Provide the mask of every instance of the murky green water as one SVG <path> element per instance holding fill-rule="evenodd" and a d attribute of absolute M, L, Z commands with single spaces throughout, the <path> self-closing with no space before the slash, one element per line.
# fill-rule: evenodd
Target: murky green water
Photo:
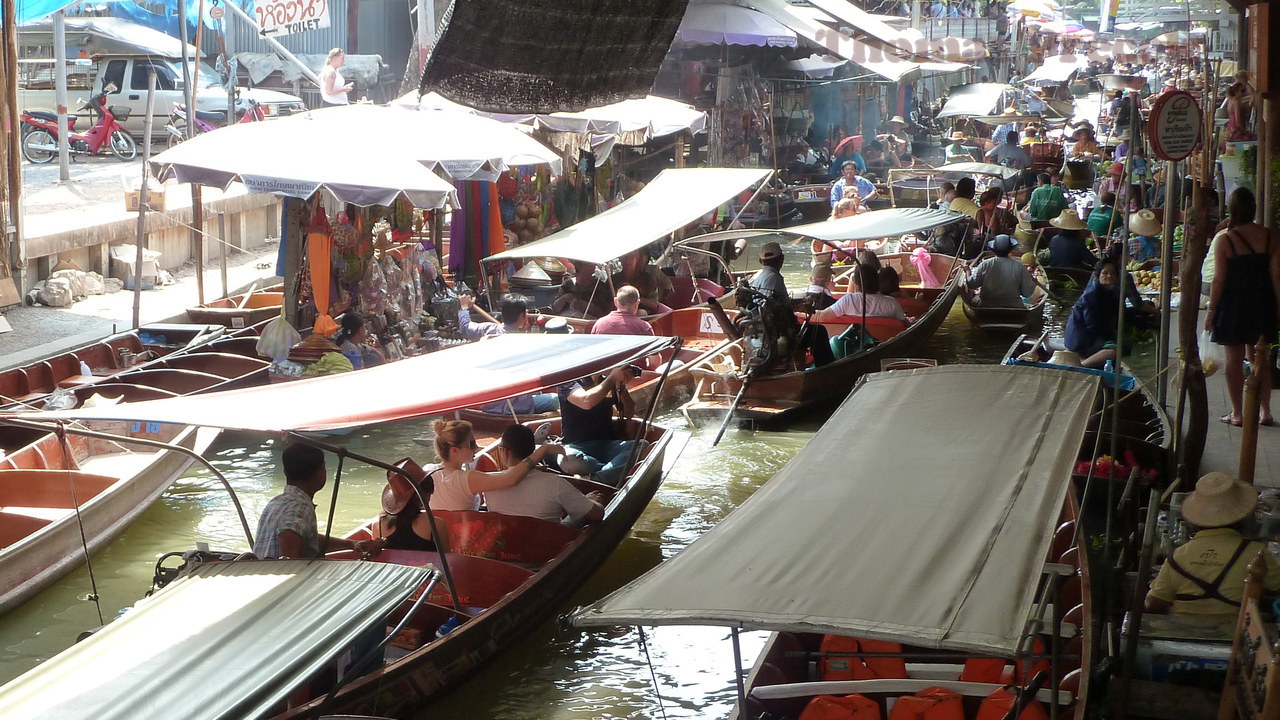
<path fill-rule="evenodd" d="M 637 631 L 601 632 L 559 631 L 550 622 L 444 701 L 421 714 L 429 718 L 539 718 L 572 719 L 661 717 L 649 664 L 639 646 Z M 583 586 L 571 606 L 597 599 L 680 550 L 735 509 L 806 443 L 823 419 L 811 416 L 792 428 L 776 431 L 730 430 L 718 448 L 709 445 L 715 428 L 696 431 L 677 465 L 636 525 L 604 567 Z M 192 469 L 117 540 L 93 559 L 94 574 L 107 620 L 142 595 L 149 586 L 155 556 L 163 552 L 191 548 L 196 541 L 207 541 L 214 549 L 241 550 L 247 546 L 227 496 L 207 471 Z M 667 718 L 724 717 L 733 701 L 732 654 L 725 629 L 667 628 L 647 631 L 648 649 Z M 71 644 L 79 631 L 99 624 L 94 604 L 83 599 L 91 589 L 88 570 L 83 567 L 0 621 L 0 682 L 11 679 Z M 234 484 L 253 527 L 261 508 L 282 487 L 283 477 L 274 469 L 280 448 L 250 435 L 225 434 L 211 460 Z M 946 362 L 992 362 L 1002 356 L 1012 338 L 988 336 L 969 325 L 958 305 L 922 354 Z M 345 472 L 335 526 L 344 530 L 376 512 L 384 475 L 354 463 Z M 400 424 L 344 438 L 352 449 L 389 459 L 430 454 L 411 440 L 425 428 L 425 422 Z M 744 641 L 744 661 L 753 659 L 764 637 L 756 633 Z M 1051 307 L 1049 325 L 1057 331 L 1065 321 L 1066 308 Z M 788 267 L 789 283 L 798 286 L 807 270 Z M 318 498 L 321 523 L 329 509 L 328 489 Z M 675 428 L 684 425 L 679 416 L 666 416 L 661 422 Z"/>

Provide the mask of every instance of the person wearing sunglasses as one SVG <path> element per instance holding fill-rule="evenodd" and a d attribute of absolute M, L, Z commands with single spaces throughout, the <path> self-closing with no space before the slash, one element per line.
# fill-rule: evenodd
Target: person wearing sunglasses
<path fill-rule="evenodd" d="M 479 510 L 481 493 L 513 487 L 546 455 L 563 453 L 563 449 L 556 445 L 541 445 L 520 462 L 500 472 L 484 472 L 475 469 L 476 454 L 479 449 L 470 422 L 436 419 L 433 424 L 435 449 L 441 460 L 440 464 L 428 466 L 426 470 L 434 478 L 434 491 L 429 499 L 430 509 L 441 511 Z"/>

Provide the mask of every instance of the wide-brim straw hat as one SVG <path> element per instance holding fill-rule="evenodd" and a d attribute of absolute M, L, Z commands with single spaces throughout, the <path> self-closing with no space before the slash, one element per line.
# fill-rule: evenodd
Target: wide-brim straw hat
<path fill-rule="evenodd" d="M 384 512 L 391 515 L 399 514 L 417 495 L 412 483 L 400 473 L 387 471 L 388 484 L 383 489 L 381 497 L 381 505 Z M 405 458 L 396 462 L 395 466 L 406 470 L 419 484 L 426 473 L 412 458 Z"/>
<path fill-rule="evenodd" d="M 894 115 L 889 121 L 889 123 L 894 123 L 907 124 L 901 115 Z"/>
<path fill-rule="evenodd" d="M 1182 503 L 1181 514 L 1190 523 L 1202 528 L 1209 528 L 1229 526 L 1249 516 L 1257 506 L 1257 495 L 1251 486 L 1235 479 L 1223 472 L 1211 472 L 1200 478 L 1195 489 Z"/>
<path fill-rule="evenodd" d="M 1154 211 L 1150 209 L 1143 209 L 1131 216 L 1129 220 L 1129 230 L 1133 233 L 1138 235 L 1151 237 L 1161 234 L 1163 228 L 1158 220 Z"/>
<path fill-rule="evenodd" d="M 951 140 L 964 140 L 968 138 L 963 131 L 953 131 L 950 137 Z"/>
<path fill-rule="evenodd" d="M 1169 78 L 1163 81 L 1163 85 L 1166 87 L 1176 87 L 1177 83 L 1173 78 Z"/>
<path fill-rule="evenodd" d="M 1078 215 L 1074 210 L 1069 208 L 1063 210 L 1059 216 L 1050 220 L 1050 224 L 1061 229 L 1072 230 L 1082 230 L 1087 228 L 1087 224 Z"/>
<path fill-rule="evenodd" d="M 1047 362 L 1052 364 L 1077 367 L 1081 365 L 1082 361 L 1078 353 L 1068 350 L 1056 350 Z"/>

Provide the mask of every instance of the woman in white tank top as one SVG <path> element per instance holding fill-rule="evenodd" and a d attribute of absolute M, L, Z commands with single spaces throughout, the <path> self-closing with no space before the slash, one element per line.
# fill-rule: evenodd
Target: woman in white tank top
<path fill-rule="evenodd" d="M 345 62 L 345 52 L 339 48 L 334 48 L 328 54 L 326 63 L 320 74 L 321 88 L 321 97 L 326 104 L 333 105 L 341 105 L 348 104 L 348 94 L 353 88 L 353 84 L 345 81 L 339 70 Z"/>

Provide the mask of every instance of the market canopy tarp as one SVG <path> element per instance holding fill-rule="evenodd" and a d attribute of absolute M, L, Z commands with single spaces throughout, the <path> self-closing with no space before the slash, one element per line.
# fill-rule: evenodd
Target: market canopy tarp
<path fill-rule="evenodd" d="M 952 88 L 950 94 L 938 115 L 939 118 L 964 116 L 987 116 L 998 114 L 1004 109 L 1003 100 L 1007 92 L 1010 98 L 1014 92 L 1011 86 L 1001 83 L 973 83 Z"/>
<path fill-rule="evenodd" d="M 64 20 L 68 46 L 83 46 L 90 55 L 103 54 L 143 54 L 169 58 L 181 58 L 183 46 L 180 40 L 148 27 L 119 18 L 109 17 L 69 17 Z M 19 32 L 23 44 L 53 44 L 53 18 L 47 18 L 21 26 Z M 194 46 L 187 45 L 189 57 L 196 53 Z"/>
<path fill-rule="evenodd" d="M 381 627 L 385 617 L 424 583 L 433 570 L 386 563 L 320 560 L 257 560 L 202 565 L 82 641 L 0 688 L 0 706 L 10 718 L 129 720 L 160 715 L 190 720 L 264 717 L 279 708 L 292 692 L 353 645 L 371 627 Z"/>
<path fill-rule="evenodd" d="M 745 7 L 724 3 L 695 3 L 690 4 L 686 10 L 676 35 L 678 40 L 689 43 L 781 47 L 795 47 L 798 41 L 797 36 L 790 28 L 765 14 Z"/>
<path fill-rule="evenodd" d="M 561 172 L 562 161 L 559 154 L 510 124 L 483 116 L 451 111 L 409 110 L 398 107 L 383 107 L 368 105 L 350 105 L 343 108 L 329 109 L 324 112 L 346 111 L 354 117 L 367 117 L 368 131 L 377 133 L 382 142 L 383 154 L 401 154 L 434 169 L 442 170 L 455 180 L 473 180 L 493 182 L 510 167 L 549 164 L 554 175 Z"/>
<path fill-rule="evenodd" d="M 765 169 L 687 168 L 665 170 L 637 194 L 612 208 L 540 240 L 485 258 L 484 262 L 535 257 L 553 257 L 599 264 L 618 258 L 649 243 L 662 238 L 707 214 L 745 190 L 765 180 L 772 171 Z"/>
<path fill-rule="evenodd" d="M 100 407 L 12 415 L 27 420 L 101 419 L 171 423 L 263 432 L 331 430 L 447 413 L 521 395 L 563 383 L 646 357 L 676 342 L 671 338 L 647 336 L 512 334 L 352 372 L 245 389 Z"/>
<path fill-rule="evenodd" d="M 704 625 L 843 635 L 1011 657 L 1023 634 L 1097 391 L 1097 379 L 1063 371 L 976 365 L 953 366 L 870 375 L 797 455 L 736 511 L 680 553 L 613 594 L 570 615 L 574 625 Z"/>
<path fill-rule="evenodd" d="M 387 128 L 365 121 L 358 106 L 322 109 L 265 122 L 235 124 L 201 134 L 155 156 L 150 162 L 151 171 L 162 181 L 169 179 L 224 188 L 239 180 L 251 192 L 308 198 L 321 188 L 330 191 L 338 201 L 363 206 L 392 204 L 401 196 L 420 208 L 441 208 L 454 193 L 452 185 L 402 151 L 391 151 L 387 144 Z"/>
<path fill-rule="evenodd" d="M 1020 174 L 1019 170 L 992 163 L 980 162 L 958 162 L 943 165 L 935 168 L 935 172 L 960 175 L 971 175 L 975 174 L 999 176 L 1003 179 L 1010 179 Z"/>
<path fill-rule="evenodd" d="M 592 0 L 586 13 L 582 3 L 567 3 L 556 0 L 470 0 L 452 5 L 442 33 L 430 55 L 419 86 L 422 92 L 434 90 L 454 101 L 486 111 L 513 113 L 574 111 L 648 94 L 684 15 L 688 0 Z"/>
<path fill-rule="evenodd" d="M 706 131 L 707 114 L 679 101 L 650 95 L 640 99 L 633 99 L 581 111 L 572 115 L 581 117 L 592 123 L 592 131 L 599 133 L 642 133 L 644 141 L 684 131 L 696 134 Z M 544 118 L 555 118 L 559 114 L 547 116 L 538 115 L 538 122 L 542 123 Z"/>
<path fill-rule="evenodd" d="M 896 237 L 905 234 L 921 232 L 969 217 L 961 213 L 944 210 L 921 208 L 893 208 L 874 211 L 847 217 L 787 228 L 777 232 L 801 235 L 816 239 L 829 241 L 862 240 Z"/>

